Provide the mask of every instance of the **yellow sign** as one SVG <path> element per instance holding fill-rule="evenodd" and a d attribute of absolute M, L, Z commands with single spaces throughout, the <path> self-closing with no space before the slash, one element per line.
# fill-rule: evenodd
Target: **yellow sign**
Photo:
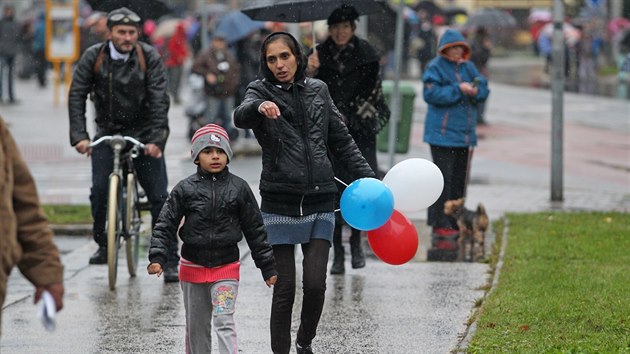
<path fill-rule="evenodd" d="M 46 56 L 47 60 L 52 62 L 69 61 L 76 61 L 79 57 L 79 36 L 80 36 L 78 23 L 79 11 L 79 0 L 46 0 Z"/>

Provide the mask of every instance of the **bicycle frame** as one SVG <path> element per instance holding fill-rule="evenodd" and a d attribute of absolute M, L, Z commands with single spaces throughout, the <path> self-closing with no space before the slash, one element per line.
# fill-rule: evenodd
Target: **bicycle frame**
<path fill-rule="evenodd" d="M 114 154 L 114 161 L 113 170 L 110 176 L 110 180 L 112 175 L 118 175 L 120 179 L 123 200 L 127 200 L 127 196 L 129 192 L 130 185 L 129 176 L 133 175 L 133 183 L 138 183 L 137 174 L 132 160 L 139 156 L 139 151 L 137 146 L 135 145 L 127 152 L 122 152 L 125 146 L 124 142 L 113 140 L 111 143 Z M 123 226 L 123 235 L 126 239 L 130 237 L 130 220 L 124 219 Z M 123 203 L 124 208 L 122 211 L 123 215 L 127 214 L 127 209 Z"/>
<path fill-rule="evenodd" d="M 127 263 L 130 276 L 136 276 L 138 257 L 139 233 L 141 223 L 140 216 L 137 175 L 132 161 L 140 154 L 139 149 L 144 148 L 144 144 L 131 137 L 115 135 L 113 136 L 105 136 L 93 142 L 90 146 L 95 146 L 105 141 L 109 141 L 113 154 L 113 168 L 109 178 L 109 188 L 107 214 L 108 264 L 110 289 L 114 291 L 117 276 L 118 252 L 122 237 L 125 241 L 127 257 Z M 128 142 L 134 144 L 129 151 L 124 151 Z"/>

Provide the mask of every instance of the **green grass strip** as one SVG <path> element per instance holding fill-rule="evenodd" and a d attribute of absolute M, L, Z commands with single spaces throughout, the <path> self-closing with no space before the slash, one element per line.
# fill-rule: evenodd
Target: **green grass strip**
<path fill-rule="evenodd" d="M 506 253 L 497 288 L 483 303 L 479 313 L 476 332 L 468 348 L 468 353 L 630 353 L 630 214 L 618 213 L 555 213 L 509 214 L 509 233 Z"/>
<path fill-rule="evenodd" d="M 91 209 L 89 205 L 64 205 L 53 204 L 42 206 L 50 224 L 56 224 L 60 225 L 71 224 L 91 224 L 92 222 Z"/>

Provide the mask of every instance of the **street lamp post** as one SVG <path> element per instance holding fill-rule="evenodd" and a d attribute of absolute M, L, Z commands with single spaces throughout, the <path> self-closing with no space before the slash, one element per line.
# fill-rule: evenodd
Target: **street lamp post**
<path fill-rule="evenodd" d="M 564 10 L 562 0 L 554 0 L 553 15 L 552 59 L 552 82 L 551 86 L 552 92 L 551 163 L 551 201 L 563 201 L 563 95 L 565 83 L 565 66 L 564 21 Z"/>
<path fill-rule="evenodd" d="M 395 147 L 398 128 L 398 124 L 401 111 L 401 104 L 399 88 L 401 74 L 403 37 L 404 26 L 403 19 L 404 1 L 399 0 L 397 11 L 396 31 L 395 42 L 395 58 L 394 60 L 395 76 L 391 99 L 391 113 L 389 125 L 388 145 L 389 159 L 389 168 L 393 167 L 395 163 Z"/>

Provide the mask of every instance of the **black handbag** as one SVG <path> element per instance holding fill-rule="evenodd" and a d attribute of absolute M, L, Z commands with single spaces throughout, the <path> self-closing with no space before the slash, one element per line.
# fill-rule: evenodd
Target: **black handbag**
<path fill-rule="evenodd" d="M 391 113 L 389 108 L 385 100 L 382 89 L 382 82 L 380 79 L 370 95 L 367 99 L 357 97 L 354 104 L 357 108 L 356 112 L 351 118 L 349 124 L 350 129 L 366 136 L 378 134 L 387 124 L 389 121 Z"/>

